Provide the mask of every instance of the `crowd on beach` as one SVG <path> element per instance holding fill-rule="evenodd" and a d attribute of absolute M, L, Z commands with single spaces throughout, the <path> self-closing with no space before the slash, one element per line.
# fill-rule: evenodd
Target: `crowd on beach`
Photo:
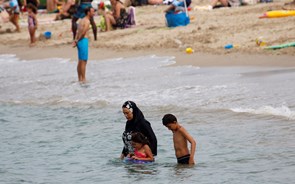
<path fill-rule="evenodd" d="M 97 0 L 46 0 L 46 5 L 41 5 L 39 0 L 0 0 L 0 5 L 1 15 L 0 22 L 4 23 L 9 21 L 16 27 L 15 32 L 20 32 L 19 19 L 20 14 L 27 14 L 28 20 L 28 27 L 29 33 L 32 38 L 30 39 L 32 46 L 36 40 L 34 37 L 35 32 L 38 26 L 37 16 L 38 12 L 55 13 L 57 14 L 54 20 L 72 19 L 72 25 L 73 39 L 75 38 L 77 27 L 77 21 L 85 16 L 84 11 L 86 7 L 93 7 L 102 18 L 102 21 L 97 25 L 91 17 L 91 25 L 93 29 L 95 41 L 97 38 L 97 26 L 100 25 L 100 31 L 110 31 L 119 28 L 124 29 L 135 25 L 135 6 L 154 5 L 167 5 L 168 7 L 164 11 L 166 14 L 170 12 L 184 12 L 192 9 L 190 6 L 192 0 L 101 0 L 103 1 Z M 203 6 L 195 6 L 193 10 L 209 10 L 222 7 L 234 7 L 261 2 L 272 2 L 272 0 L 210 0 L 209 5 Z M 286 4 L 295 6 L 295 0 Z M 47 9 L 40 9 L 45 8 Z"/>
<path fill-rule="evenodd" d="M 187 25 L 190 19 L 187 15 L 187 11 L 194 9 L 195 10 L 209 10 L 222 7 L 234 7 L 249 3 L 257 2 L 259 0 L 211 0 L 209 5 L 203 6 L 198 6 L 191 7 L 191 0 L 101 0 L 83 0 L 79 1 L 69 0 L 47 0 L 45 5 L 38 0 L 0 0 L 1 15 L 0 22 L 10 22 L 16 27 L 15 32 L 20 32 L 19 19 L 20 15 L 27 17 L 28 32 L 30 36 L 30 45 L 35 45 L 37 40 L 35 35 L 36 31 L 40 26 L 38 19 L 38 13 L 54 13 L 55 17 L 54 20 L 57 21 L 65 19 L 71 19 L 71 28 L 73 43 L 72 45 L 78 49 L 78 64 L 77 69 L 79 81 L 83 82 L 86 81 L 85 72 L 86 74 L 86 65 L 88 58 L 88 31 L 91 26 L 94 37 L 94 40 L 97 40 L 97 34 L 98 30 L 106 32 L 117 29 L 123 29 L 135 26 L 136 25 L 135 12 L 135 7 L 147 5 L 161 5 L 165 6 L 164 12 L 168 23 L 168 15 L 173 17 L 176 16 L 176 19 L 180 19 L 179 15 L 183 15 L 185 23 L 183 24 L 177 20 L 178 25 Z M 94 21 L 94 16 L 98 16 L 99 14 L 101 22 L 99 23 Z M 293 0 L 288 4 L 294 7 L 295 5 L 295 0 Z M 261 0 L 261 2 L 271 2 L 271 0 Z"/>

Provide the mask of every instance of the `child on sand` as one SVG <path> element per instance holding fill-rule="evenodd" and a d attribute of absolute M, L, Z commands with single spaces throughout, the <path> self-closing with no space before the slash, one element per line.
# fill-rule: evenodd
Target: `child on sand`
<path fill-rule="evenodd" d="M 195 152 L 196 146 L 196 142 L 192 136 L 187 132 L 185 128 L 178 123 L 176 118 L 174 115 L 170 114 L 165 114 L 162 120 L 163 124 L 163 125 L 173 132 L 173 138 L 175 153 L 177 160 L 179 164 L 195 164 L 194 159 Z M 187 142 L 190 142 L 191 146 L 190 152 L 187 145 Z"/>
<path fill-rule="evenodd" d="M 30 36 L 30 45 L 32 46 L 34 45 L 36 41 L 35 35 L 36 29 L 37 31 L 38 24 L 36 16 L 37 12 L 37 8 L 33 5 L 32 4 L 28 4 L 27 6 L 28 18 L 28 28 Z"/>
<path fill-rule="evenodd" d="M 151 150 L 148 144 L 148 140 L 143 134 L 139 132 L 136 132 L 132 134 L 132 139 L 131 137 L 132 143 L 132 145 L 134 149 L 134 155 L 129 155 L 132 159 L 144 161 L 154 161 L 154 158 Z"/>

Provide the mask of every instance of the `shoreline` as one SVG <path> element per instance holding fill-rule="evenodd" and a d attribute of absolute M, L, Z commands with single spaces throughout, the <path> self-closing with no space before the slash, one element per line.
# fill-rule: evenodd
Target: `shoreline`
<path fill-rule="evenodd" d="M 295 37 L 294 26 L 295 16 L 281 18 L 263 19 L 257 18 L 269 10 L 276 10 L 281 9 L 288 0 L 283 0 L 270 3 L 263 3 L 233 8 L 221 8 L 208 11 L 200 11 L 194 10 L 188 11 L 192 22 L 185 27 L 169 28 L 165 27 L 165 19 L 163 11 L 168 7 L 164 5 L 136 7 L 136 19 L 137 24 L 135 27 L 107 32 L 97 32 L 98 41 L 94 41 L 92 32 L 90 29 L 89 60 L 101 60 L 122 57 L 126 58 L 150 55 L 175 57 L 176 65 L 190 65 L 203 67 L 226 66 L 270 66 L 295 67 L 295 47 L 291 47 L 277 50 L 267 50 L 256 45 L 256 39 L 260 38 L 269 45 L 277 45 L 291 42 L 295 42 Z M 11 33 L 6 31 L 14 29 L 11 23 L 6 23 L 0 26 L 0 54 L 16 54 L 19 58 L 28 60 L 54 57 L 65 58 L 69 58 L 74 61 L 77 61 L 77 49 L 71 47 L 72 41 L 71 20 L 53 21 L 56 14 L 38 14 L 38 20 L 40 24 L 36 33 L 37 43 L 35 47 L 29 47 L 29 34 L 27 28 L 27 15 L 23 14 L 21 18 L 21 33 Z M 44 39 L 43 33 L 47 31 L 53 32 L 51 39 Z M 198 5 L 208 3 L 201 0 L 192 3 L 192 7 Z M 189 55 L 184 51 L 190 46 L 195 52 Z M 237 46 L 231 49 L 223 49 L 226 44 L 232 44 Z M 102 17 L 97 15 L 93 18 L 98 25 Z"/>
<path fill-rule="evenodd" d="M 89 47 L 89 60 L 95 60 L 100 61 L 110 59 L 123 57 L 124 58 L 130 58 L 143 56 L 154 55 L 161 57 L 174 57 L 176 62 L 173 66 L 188 65 L 203 67 L 217 67 L 240 66 L 244 66 L 249 67 L 253 66 L 260 67 L 295 67 L 295 57 L 291 55 L 276 55 L 254 54 L 236 53 L 238 52 L 223 54 L 224 55 L 216 54 L 216 55 L 209 53 L 197 53 L 197 52 L 190 54 L 185 53 L 185 51 L 179 51 L 179 49 L 161 49 L 145 51 L 141 50 L 137 51 L 131 50 L 120 50 L 120 51 L 101 48 L 97 48 Z M 0 54 L 15 54 L 18 58 L 26 60 L 32 60 L 50 58 L 68 58 L 72 61 L 77 61 L 77 49 L 72 47 L 68 45 L 59 46 L 37 47 L 33 47 L 29 48 L 24 46 L 6 46 L 0 45 Z M 54 56 L 51 54 L 54 53 Z"/>

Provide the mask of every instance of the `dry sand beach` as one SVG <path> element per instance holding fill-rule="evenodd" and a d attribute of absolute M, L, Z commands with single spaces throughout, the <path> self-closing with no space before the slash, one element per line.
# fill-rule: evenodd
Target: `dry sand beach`
<path fill-rule="evenodd" d="M 269 10 L 281 10 L 285 3 L 290 1 L 276 1 L 273 3 L 264 3 L 233 8 L 222 8 L 209 11 L 193 10 L 189 12 L 191 19 L 191 23 L 186 27 L 168 28 L 165 25 L 165 19 L 163 11 L 167 7 L 164 5 L 136 7 L 136 16 L 137 24 L 135 27 L 122 30 L 117 30 L 109 32 L 98 32 L 98 40 L 94 42 L 92 33 L 90 33 L 91 38 L 90 49 L 90 59 L 100 60 L 109 58 L 141 56 L 154 54 L 161 56 L 175 56 L 177 64 L 188 64 L 202 66 L 253 65 L 256 66 L 295 66 L 295 48 L 293 47 L 276 50 L 267 50 L 256 45 L 256 39 L 260 37 L 269 45 L 276 45 L 295 41 L 295 16 L 286 17 L 284 18 L 262 19 L 257 18 Z M 77 61 L 77 50 L 71 47 L 72 40 L 71 23 L 69 19 L 61 21 L 53 21 L 56 14 L 49 14 L 38 14 L 39 26 L 37 33 L 38 41 L 36 47 L 29 47 L 29 34 L 27 30 L 27 15 L 21 15 L 21 33 L 9 33 L 15 28 L 9 23 L 2 24 L 0 30 L 0 54 L 16 54 L 18 57 L 26 59 L 34 59 L 52 57 L 70 58 Z M 52 31 L 52 39 L 46 40 L 42 34 L 46 31 Z M 192 6 L 201 5 L 205 5 L 209 1 L 193 1 Z M 196 51 L 192 54 L 185 54 L 185 48 L 190 47 Z M 232 44 L 238 46 L 232 49 L 224 49 L 225 44 Z M 100 20 L 100 16 L 95 16 L 95 20 L 98 25 Z"/>

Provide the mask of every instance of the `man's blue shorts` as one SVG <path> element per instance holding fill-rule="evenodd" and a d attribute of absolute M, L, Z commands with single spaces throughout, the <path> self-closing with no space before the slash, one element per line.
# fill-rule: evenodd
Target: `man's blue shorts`
<path fill-rule="evenodd" d="M 88 42 L 89 42 L 88 38 L 84 38 L 80 39 L 77 43 L 78 52 L 78 56 L 79 60 L 82 60 L 87 62 L 88 58 Z"/>
<path fill-rule="evenodd" d="M 83 2 L 78 6 L 77 11 L 73 16 L 77 18 L 83 18 L 87 15 L 85 13 L 85 9 L 88 7 L 92 7 L 91 3 L 89 2 Z"/>

